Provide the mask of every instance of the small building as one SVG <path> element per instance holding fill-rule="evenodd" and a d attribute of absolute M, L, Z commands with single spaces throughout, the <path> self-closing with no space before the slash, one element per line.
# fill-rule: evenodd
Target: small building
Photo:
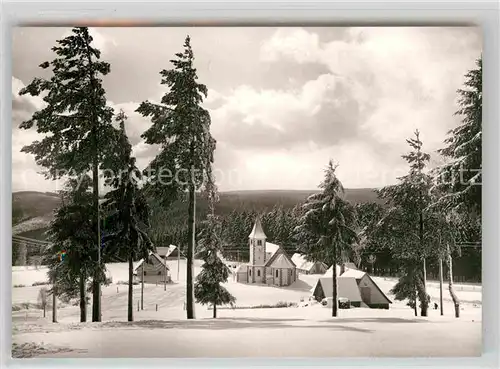
<path fill-rule="evenodd" d="M 258 217 L 249 236 L 250 262 L 246 264 L 241 264 L 236 270 L 236 281 L 242 283 L 249 283 L 264 284 L 278 286 L 288 286 L 295 282 L 297 278 L 296 266 L 292 260 L 281 246 L 266 241 L 266 236 L 263 230 L 260 219 Z"/>
<path fill-rule="evenodd" d="M 322 262 L 315 262 L 306 260 L 305 256 L 298 253 L 296 253 L 292 256 L 292 260 L 297 267 L 297 272 L 303 274 L 324 274 L 328 268 L 326 264 Z"/>
<path fill-rule="evenodd" d="M 355 307 L 361 307 L 362 302 L 362 298 L 355 278 L 349 278 L 346 277 L 342 278 L 338 278 L 337 281 L 338 294 L 338 298 L 345 298 L 349 300 L 351 305 Z M 320 277 L 314 287 L 310 290 L 317 301 L 321 301 L 325 298 L 332 297 L 333 295 L 333 278 Z"/>
<path fill-rule="evenodd" d="M 350 269 L 346 267 L 346 271 L 340 276 L 340 266 L 336 266 L 339 288 L 339 297 L 349 297 L 340 295 L 340 285 L 346 282 L 341 282 L 345 279 L 351 279 L 355 280 L 362 302 L 361 307 L 389 309 L 389 307 L 392 302 L 380 288 L 366 272 L 355 269 Z M 312 290 L 314 296 L 318 299 L 323 299 L 323 294 L 327 297 L 332 297 L 333 287 L 332 267 L 330 267 L 323 277 L 319 279 L 317 283 Z M 326 287 L 326 294 L 322 286 L 330 284 L 332 288 Z M 321 285 L 321 289 L 316 289 L 319 282 Z"/>
<path fill-rule="evenodd" d="M 162 259 L 158 253 L 150 253 L 148 259 L 145 264 L 143 258 L 138 262 L 134 270 L 134 274 L 137 281 L 141 282 L 142 274 L 142 268 L 144 268 L 144 283 L 162 284 L 171 282 L 171 278 L 169 274 L 170 270 L 164 259 Z"/>
<path fill-rule="evenodd" d="M 158 247 L 156 248 L 156 252 L 162 259 L 171 260 L 180 258 L 184 260 L 185 256 L 179 249 L 176 245 L 170 245 L 167 247 Z"/>

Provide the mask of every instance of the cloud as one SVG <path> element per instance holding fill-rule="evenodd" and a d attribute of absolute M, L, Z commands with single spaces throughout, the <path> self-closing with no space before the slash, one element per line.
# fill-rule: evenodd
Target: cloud
<path fill-rule="evenodd" d="M 331 74 L 326 74 L 306 83 L 298 90 L 257 90 L 247 86 L 241 86 L 237 88 L 230 94 L 224 97 L 224 103 L 219 108 L 211 110 L 214 136 L 236 147 L 240 147 L 270 150 L 278 148 L 286 148 L 290 149 L 296 146 L 300 147 L 312 144 L 322 147 L 342 142 L 355 136 L 365 114 L 356 100 L 350 85 L 346 81 Z"/>
<path fill-rule="evenodd" d="M 424 149 L 431 152 L 440 147 L 449 129 L 457 124 L 459 118 L 452 116 L 456 109 L 456 89 L 461 87 L 464 75 L 481 52 L 481 33 L 474 28 L 388 27 L 366 28 L 292 28 L 276 29 L 264 28 L 234 28 L 230 34 L 223 28 L 160 29 L 100 28 L 91 30 L 97 46 L 103 50 L 104 59 L 111 63 L 112 71 L 103 81 L 110 104 L 117 111 L 122 108 L 128 116 L 126 128 L 140 167 L 145 167 L 159 149 L 145 144 L 140 136 L 152 123 L 135 112 L 142 100 L 158 101 L 166 90 L 160 83 L 159 70 L 170 67 L 169 59 L 181 49 L 186 33 L 191 35 L 196 56 L 195 63 L 201 83 L 206 83 L 209 90 L 204 106 L 211 112 L 212 133 L 217 140 L 215 169 L 220 189 L 315 188 L 322 178 L 324 168 L 330 157 L 339 163 L 338 174 L 346 187 L 368 187 L 394 183 L 396 177 L 404 173 L 406 166 L 400 155 L 409 150 L 405 140 L 418 128 L 424 143 Z M 61 29 L 33 28 L 14 33 L 14 70 L 13 88 L 44 72 L 35 67 L 43 60 L 51 60 L 50 48 L 61 34 Z M 13 90 L 13 126 L 29 117 L 43 101 L 27 97 L 16 97 Z M 26 132 L 16 132 L 13 128 L 17 149 L 33 138 Z M 19 166 L 32 167 L 33 161 L 19 156 L 16 160 Z M 29 40 L 35 35 L 40 42 L 34 44 Z M 31 186 L 37 182 L 30 176 Z"/>
<path fill-rule="evenodd" d="M 330 72 L 343 77 L 350 84 L 355 101 L 370 112 L 364 119 L 361 128 L 366 136 L 372 136 L 375 141 L 393 146 L 399 150 L 405 145 L 405 139 L 417 128 L 422 131 L 428 149 L 436 149 L 442 142 L 448 129 L 457 124 L 457 117 L 452 116 L 456 110 L 455 91 L 462 86 L 464 74 L 473 67 L 475 59 L 479 57 L 481 50 L 479 30 L 474 28 L 390 27 L 381 27 L 369 28 L 358 27 L 347 30 L 345 39 L 321 43 L 315 35 L 303 30 L 277 30 L 271 38 L 263 44 L 261 56 L 264 60 L 276 62 L 293 59 L 298 63 L 311 62 L 321 63 L 327 66 Z"/>

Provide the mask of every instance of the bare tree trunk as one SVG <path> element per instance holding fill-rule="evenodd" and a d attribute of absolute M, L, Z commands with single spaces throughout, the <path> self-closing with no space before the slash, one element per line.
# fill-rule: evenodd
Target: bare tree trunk
<path fill-rule="evenodd" d="M 428 302 L 426 288 L 426 272 L 425 257 L 422 264 L 422 274 L 423 272 L 422 286 L 419 287 L 423 290 L 419 295 L 419 299 L 421 303 L 421 316 L 426 317 L 428 316 Z M 423 250 L 424 225 L 423 224 L 423 214 L 420 210 L 419 221 L 419 237 L 420 249 Z"/>
<path fill-rule="evenodd" d="M 188 231 L 189 237 L 187 255 L 187 280 L 186 282 L 187 286 L 186 301 L 187 319 L 195 319 L 194 300 L 193 271 L 194 262 L 193 262 L 195 243 L 195 217 L 196 195 L 193 176 L 195 176 L 192 169 L 191 178 L 191 182 L 189 190 L 189 198 L 188 221 Z"/>
<path fill-rule="evenodd" d="M 129 256 L 128 269 L 128 317 L 127 317 L 129 322 L 131 322 L 134 320 L 133 317 L 133 257 L 131 252 Z"/>
<path fill-rule="evenodd" d="M 443 300 L 443 262 L 441 257 L 440 256 L 439 263 L 439 273 L 440 291 L 440 314 L 441 316 L 444 315 Z"/>
<path fill-rule="evenodd" d="M 417 304 L 417 299 L 415 299 L 414 306 L 414 314 L 417 318 L 418 315 Z M 418 291 L 417 294 L 418 296 Z"/>
<path fill-rule="evenodd" d="M 338 315 L 338 298 L 337 279 L 336 268 L 338 259 L 337 256 L 336 244 L 334 242 L 333 245 L 333 255 L 334 255 L 333 259 L 332 284 L 332 317 L 337 317 Z"/>
<path fill-rule="evenodd" d="M 145 275 L 144 271 L 145 267 L 146 259 L 143 259 L 143 262 L 141 266 L 141 310 L 144 310 L 144 279 Z"/>
<path fill-rule="evenodd" d="M 94 108 L 90 117 L 92 124 L 91 134 L 93 159 L 92 170 L 93 198 L 94 208 L 96 212 L 96 222 L 97 238 L 96 242 L 97 250 L 97 266 L 95 269 L 92 282 L 93 286 L 92 291 L 93 295 L 92 318 L 93 322 L 101 322 L 101 283 L 100 279 L 101 259 L 101 232 L 100 225 L 99 202 L 99 140 L 98 136 L 99 132 L 98 127 L 99 121 Z M 91 56 L 90 46 L 87 42 L 86 54 L 89 66 L 91 67 L 90 79 L 92 90 L 91 98 L 94 104 L 96 103 L 96 89 L 94 72 L 92 68 L 93 64 Z"/>
<path fill-rule="evenodd" d="M 53 323 L 57 323 L 57 290 L 55 282 L 53 285 L 53 289 L 52 294 L 53 299 L 52 306 L 53 304 L 52 311 L 52 321 Z"/>
<path fill-rule="evenodd" d="M 84 269 L 82 269 L 80 273 L 80 282 L 79 280 L 80 286 L 79 285 L 80 292 L 80 322 L 86 322 L 87 318 L 87 311 L 86 290 L 86 277 Z"/>
<path fill-rule="evenodd" d="M 426 291 L 427 274 L 426 264 L 426 260 L 424 257 L 423 262 L 423 280 L 424 288 Z"/>
<path fill-rule="evenodd" d="M 449 279 L 449 291 L 454 304 L 455 312 L 455 317 L 459 319 L 460 313 L 460 302 L 454 291 L 453 280 L 452 262 L 452 258 L 449 246 L 448 244 L 447 246 L 448 269 Z"/>
<path fill-rule="evenodd" d="M 97 129 L 96 122 L 92 130 L 92 134 L 94 146 L 93 148 L 94 152 L 93 171 L 93 200 L 96 213 L 97 241 L 96 239 L 97 255 L 97 261 L 96 259 L 97 266 L 94 271 L 92 286 L 93 301 L 92 310 L 92 322 L 101 322 L 101 284 L 100 280 L 101 258 L 101 236 L 100 227 L 99 204 L 99 191 L 98 152 L 99 148 L 98 147 Z"/>
<path fill-rule="evenodd" d="M 43 318 L 46 318 L 46 304 L 43 304 Z"/>
<path fill-rule="evenodd" d="M 216 309 L 216 305 L 214 302 L 213 307 L 213 318 L 216 318 L 217 316 Z"/>

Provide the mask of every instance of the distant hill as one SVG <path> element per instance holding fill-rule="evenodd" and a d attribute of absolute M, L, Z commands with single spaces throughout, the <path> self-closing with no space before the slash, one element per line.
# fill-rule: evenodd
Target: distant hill
<path fill-rule="evenodd" d="M 53 217 L 53 211 L 60 205 L 60 199 L 57 194 L 32 191 L 23 191 L 12 193 L 13 234 L 38 239 L 45 239 L 44 233 Z M 218 214 L 223 215 L 228 214 L 235 209 L 241 209 L 263 211 L 270 209 L 276 205 L 290 208 L 302 202 L 316 191 L 296 190 L 258 190 L 254 191 L 236 191 L 222 192 L 216 210 Z M 381 203 L 373 189 L 364 188 L 362 189 L 346 189 L 346 198 L 353 203 L 376 202 Z M 173 205 L 172 214 L 175 218 L 184 217 L 186 204 L 179 203 Z M 197 202 L 197 215 L 202 216 L 206 213 L 207 205 L 206 200 L 200 198 Z"/>

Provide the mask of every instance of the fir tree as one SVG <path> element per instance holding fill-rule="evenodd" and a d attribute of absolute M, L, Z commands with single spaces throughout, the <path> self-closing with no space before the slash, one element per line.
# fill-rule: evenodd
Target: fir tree
<path fill-rule="evenodd" d="M 416 289 L 421 305 L 421 316 L 427 316 L 429 298 L 426 292 L 425 272 L 425 260 L 430 254 L 430 243 L 425 231 L 425 225 L 430 223 L 424 214 L 430 202 L 431 177 L 424 170 L 431 156 L 422 151 L 422 143 L 417 129 L 413 138 L 406 141 L 413 150 L 402 156 L 408 163 L 410 168 L 408 174 L 399 178 L 398 184 L 385 187 L 378 192 L 379 196 L 384 199 L 390 207 L 389 211 L 377 225 L 377 232 L 390 244 L 393 257 L 404 262 L 402 268 L 403 274 L 399 282 L 403 283 L 413 281 L 411 286 L 402 290 Z M 418 273 L 405 267 L 413 263 L 420 265 Z M 410 263 L 406 262 L 411 259 Z"/>
<path fill-rule="evenodd" d="M 465 86 L 457 91 L 459 96 L 459 109 L 454 114 L 462 118 L 461 125 L 449 131 L 448 136 L 444 143 L 446 147 L 438 151 L 448 162 L 436 170 L 437 185 L 442 194 L 438 202 L 439 206 L 447 210 L 452 209 L 458 213 L 473 214 L 480 218 L 481 214 L 482 152 L 482 57 L 476 61 L 477 68 L 468 72 L 465 77 Z"/>
<path fill-rule="evenodd" d="M 194 58 L 189 35 L 184 42 L 184 52 L 176 54 L 177 59 L 171 61 L 173 69 L 160 71 L 162 78 L 161 84 L 166 85 L 169 90 L 163 97 L 160 104 L 153 103 L 148 101 L 142 103 L 136 111 L 146 117 L 150 117 L 153 124 L 142 136 L 148 144 L 157 144 L 161 146 L 161 151 L 158 155 L 149 165 L 146 171 L 150 179 L 157 184 L 152 186 L 156 195 L 165 205 L 169 206 L 173 198 L 177 197 L 179 191 L 188 191 L 188 225 L 189 237 L 187 251 L 187 284 L 186 307 L 188 319 L 194 319 L 193 259 L 195 250 L 196 192 L 199 188 L 205 186 L 213 180 L 212 167 L 216 142 L 210 134 L 210 116 L 208 111 L 201 106 L 203 98 L 207 96 L 207 90 L 206 86 L 197 82 L 197 72 L 193 65 Z M 174 174 L 174 180 L 168 184 L 162 183 L 165 168 Z"/>
<path fill-rule="evenodd" d="M 202 269 L 197 277 L 195 285 L 195 297 L 197 302 L 203 304 L 211 304 L 213 307 L 213 318 L 217 317 L 217 305 L 234 304 L 235 298 L 220 284 L 227 282 L 231 271 L 221 258 L 223 248 L 222 248 L 220 220 L 214 213 L 213 204 L 214 199 L 211 199 L 210 212 L 203 228 L 199 236 L 200 256 L 204 262 Z"/>
<path fill-rule="evenodd" d="M 113 164 L 114 172 L 119 174 L 110 182 L 114 189 L 106 195 L 106 200 L 103 206 L 109 213 L 106 219 L 110 232 L 103 239 L 105 246 L 110 248 L 109 253 L 114 253 L 125 257 L 128 262 L 128 321 L 133 321 L 133 261 L 141 257 L 146 261 L 149 257 L 149 253 L 155 249 L 147 231 L 149 224 L 149 207 L 143 192 L 138 185 L 142 178 L 141 173 L 136 165 L 136 160 L 132 155 L 132 148 L 125 131 L 125 115 L 122 110 L 117 117 L 120 127 L 119 150 Z"/>
<path fill-rule="evenodd" d="M 69 180 L 65 189 L 62 193 L 62 205 L 56 212 L 48 232 L 51 245 L 44 256 L 44 264 L 49 266 L 49 279 L 57 284 L 56 295 L 70 299 L 79 295 L 80 303 L 80 321 L 85 323 L 87 316 L 86 308 L 87 302 L 86 292 L 87 288 L 87 281 L 90 276 L 102 271 L 95 263 L 96 251 L 94 246 L 96 229 L 91 189 L 92 179 L 86 175 L 81 178 Z"/>
<path fill-rule="evenodd" d="M 343 251 L 351 247 L 352 243 L 356 241 L 357 237 L 355 230 L 353 228 L 355 224 L 355 213 L 354 209 L 348 201 L 344 199 L 344 189 L 340 181 L 335 174 L 336 167 L 331 160 L 325 171 L 325 177 L 323 181 L 320 185 L 321 192 L 309 196 L 304 206 L 305 213 L 301 220 L 301 224 L 297 227 L 296 231 L 299 239 L 310 239 L 314 236 L 315 242 L 308 245 L 306 252 L 306 259 L 314 261 L 326 261 L 333 265 L 333 296 L 332 316 L 336 317 L 338 313 L 338 297 L 336 267 L 341 257 Z"/>
<path fill-rule="evenodd" d="M 94 244 L 97 256 L 94 262 L 102 269 L 104 268 L 100 259 L 99 200 L 99 169 L 105 169 L 102 165 L 106 157 L 114 153 L 113 139 L 116 133 L 112 125 L 113 110 L 106 105 L 105 92 L 100 78 L 110 73 L 110 65 L 100 60 L 100 51 L 93 46 L 91 36 L 87 27 L 73 28 L 71 35 L 61 40 L 51 50 L 57 55 L 52 62 L 44 62 L 39 66 L 43 69 L 52 68 L 53 76 L 49 79 L 36 78 L 20 91 L 20 95 L 28 94 L 34 96 L 42 95 L 46 106 L 33 114 L 32 118 L 19 125 L 24 129 L 35 129 L 39 133 L 45 135 L 43 139 L 24 147 L 22 151 L 34 155 L 37 164 L 47 169 L 45 173 L 47 178 L 57 179 L 65 175 L 77 177 L 92 170 L 93 200 L 95 224 L 97 228 Z M 101 281 L 98 277 L 104 273 L 95 268 L 93 297 L 92 321 L 101 321 L 100 292 Z"/>

